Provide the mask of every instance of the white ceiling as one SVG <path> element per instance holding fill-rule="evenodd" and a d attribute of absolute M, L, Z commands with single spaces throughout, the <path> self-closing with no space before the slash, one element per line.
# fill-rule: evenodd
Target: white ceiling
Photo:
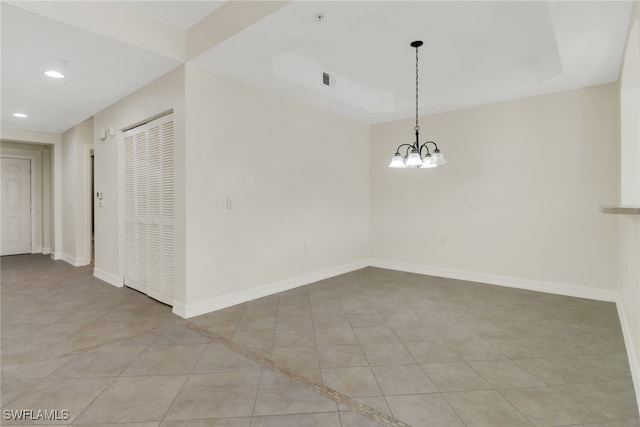
<path fill-rule="evenodd" d="M 434 113 L 609 82 L 617 80 L 632 3 L 628 1 L 466 1 L 297 1 L 289 4 L 191 60 L 193 65 L 369 124 L 410 117 L 414 114 L 415 52 L 408 44 L 418 38 L 426 43 L 420 50 L 420 113 Z M 108 5 L 103 2 L 76 2 L 74 8 L 37 9 L 37 2 L 2 4 L 2 126 L 60 133 L 185 62 L 125 36 L 136 33 L 118 32 L 75 23 L 70 15 L 82 5 L 85 12 L 92 8 L 119 7 L 132 16 L 156 22 L 159 30 L 170 29 L 177 44 L 184 43 L 185 32 L 204 17 L 218 12 L 224 1 L 137 1 Z M 53 80 L 41 74 L 49 68 L 64 68 L 65 80 Z M 322 85 L 322 71 L 332 74 L 335 84 L 331 89 Z M 17 110 L 29 114 L 26 120 L 11 116 Z M 319 11 L 325 16 L 321 23 L 314 18 Z M 70 62 L 62 67 L 63 58 Z"/>
<path fill-rule="evenodd" d="M 123 3 L 128 7 L 148 17 L 170 25 L 183 31 L 186 31 L 203 18 L 210 14 L 224 4 L 224 1 L 128 1 Z"/>

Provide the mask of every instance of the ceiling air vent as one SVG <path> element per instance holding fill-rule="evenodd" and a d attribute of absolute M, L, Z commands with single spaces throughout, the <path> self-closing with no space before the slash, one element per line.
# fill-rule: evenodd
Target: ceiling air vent
<path fill-rule="evenodd" d="M 330 75 L 328 73 L 324 72 L 323 73 L 323 84 L 327 86 L 330 86 Z"/>

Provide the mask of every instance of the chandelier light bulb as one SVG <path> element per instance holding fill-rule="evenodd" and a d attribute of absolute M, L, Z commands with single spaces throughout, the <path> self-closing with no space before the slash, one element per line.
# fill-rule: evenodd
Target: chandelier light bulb
<path fill-rule="evenodd" d="M 405 166 L 403 157 L 398 153 L 396 153 L 393 157 L 390 164 L 389 165 L 390 168 L 404 168 Z"/>

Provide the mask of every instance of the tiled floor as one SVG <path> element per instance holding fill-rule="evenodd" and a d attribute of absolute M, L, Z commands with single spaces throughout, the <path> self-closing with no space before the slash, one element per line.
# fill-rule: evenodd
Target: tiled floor
<path fill-rule="evenodd" d="M 557 425 L 640 426 L 634 391 L 614 304 L 369 268 L 185 321 L 171 314 L 171 309 L 127 288 L 117 289 L 91 277 L 91 267 L 77 268 L 37 255 L 2 257 L 2 425 L 30 424 L 3 419 L 13 410 L 68 410 L 69 418 L 54 424 L 148 427 L 167 426 L 225 427 L 492 426 L 552 426 Z"/>

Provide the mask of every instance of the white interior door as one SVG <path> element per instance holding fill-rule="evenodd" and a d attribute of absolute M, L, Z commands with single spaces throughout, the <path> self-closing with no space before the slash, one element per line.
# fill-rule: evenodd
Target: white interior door
<path fill-rule="evenodd" d="M 1 244 L 0 255 L 9 255 L 31 253 L 31 161 L 27 159 L 8 158 L 2 157 L 1 162 Z"/>
<path fill-rule="evenodd" d="M 174 146 L 173 117 L 171 114 L 125 132 L 124 137 L 124 248 L 125 284 L 158 300 L 169 305 L 173 305 L 175 256 L 174 241 Z"/>

